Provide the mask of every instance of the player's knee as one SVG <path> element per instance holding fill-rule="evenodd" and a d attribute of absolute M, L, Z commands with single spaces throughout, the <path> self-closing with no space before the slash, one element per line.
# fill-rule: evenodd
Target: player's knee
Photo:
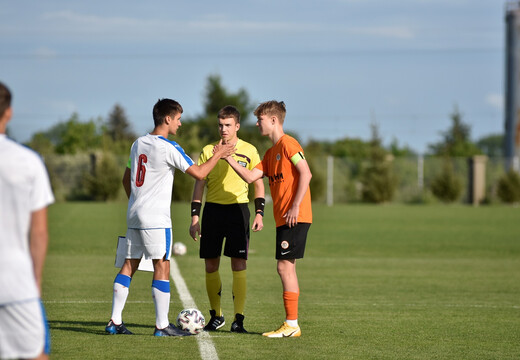
<path fill-rule="evenodd" d="M 205 260 L 205 269 L 207 273 L 211 273 L 215 272 L 219 270 L 219 262 L 220 258 L 208 258 L 206 259 Z"/>
<path fill-rule="evenodd" d="M 284 276 L 292 274 L 295 270 L 294 263 L 290 260 L 279 260 L 277 263 L 277 271 L 280 276 Z"/>
<path fill-rule="evenodd" d="M 232 271 L 242 271 L 247 269 L 247 262 L 245 259 L 237 258 L 231 258 L 231 265 Z"/>

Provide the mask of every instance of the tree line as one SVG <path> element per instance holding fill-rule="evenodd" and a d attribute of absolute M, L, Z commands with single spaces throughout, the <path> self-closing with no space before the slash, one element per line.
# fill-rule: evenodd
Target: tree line
<path fill-rule="evenodd" d="M 45 158 L 52 155 L 95 154 L 91 162 L 91 168 L 87 172 L 74 197 L 87 199 L 104 200 L 117 197 L 120 186 L 121 164 L 115 159 L 128 157 L 131 145 L 137 137 L 133 130 L 124 108 L 116 103 L 106 119 L 100 118 L 81 120 L 79 114 L 73 113 L 68 120 L 58 123 L 47 130 L 35 133 L 26 145 L 38 152 Z M 368 140 L 347 137 L 333 141 L 310 140 L 304 146 L 311 170 L 319 159 L 329 155 L 338 158 L 348 158 L 353 165 L 352 173 L 362 186 L 362 201 L 379 203 L 392 200 L 394 187 L 398 180 L 389 162 L 393 158 L 417 156 L 415 152 L 407 146 L 401 146 L 396 138 L 388 145 L 384 145 L 379 135 L 377 125 L 371 123 L 372 137 Z M 203 103 L 203 113 L 193 117 L 183 118 L 183 125 L 173 140 L 179 143 L 191 157 L 196 158 L 204 145 L 219 139 L 216 117 L 218 112 L 223 106 L 231 104 L 237 107 L 242 117 L 239 135 L 243 140 L 253 143 L 262 155 L 271 145 L 270 140 L 260 135 L 255 125 L 256 119 L 250 120 L 255 106 L 246 90 L 242 88 L 235 92 L 231 92 L 224 87 L 219 75 L 210 75 L 207 79 Z M 490 157 L 502 157 L 504 136 L 500 134 L 490 134 L 475 141 L 471 140 L 471 128 L 463 119 L 462 114 L 456 106 L 451 115 L 451 125 L 447 130 L 440 133 L 440 140 L 428 146 L 427 156 L 438 156 L 446 159 L 441 179 L 446 183 L 436 186 L 442 194 L 447 182 L 451 188 L 460 186 L 454 178 L 448 159 L 455 157 L 470 157 L 476 155 L 486 155 Z M 174 200 L 190 201 L 193 182 L 187 175 L 177 172 L 174 188 Z M 323 193 L 325 186 L 324 174 L 314 173 L 310 191 L 317 194 Z M 444 190 L 445 193 L 455 193 L 450 196 L 439 194 L 439 198 L 444 201 L 453 201 L 461 191 Z M 291 136 L 298 138 L 298 134 L 291 132 Z"/>

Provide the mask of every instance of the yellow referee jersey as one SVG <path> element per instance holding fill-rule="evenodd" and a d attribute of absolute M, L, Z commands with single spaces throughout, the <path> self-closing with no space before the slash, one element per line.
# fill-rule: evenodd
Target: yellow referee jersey
<path fill-rule="evenodd" d="M 242 179 L 235 172 L 226 161 L 223 160 L 218 162 L 205 179 L 207 188 L 206 202 L 221 204 L 248 203 L 248 184 Z M 256 148 L 250 143 L 238 139 L 236 146 L 236 151 L 233 157 L 239 164 L 251 170 L 260 162 L 260 157 Z M 215 142 L 204 147 L 198 159 L 198 166 L 204 163 L 214 154 L 212 153 L 213 147 L 219 142 Z"/>

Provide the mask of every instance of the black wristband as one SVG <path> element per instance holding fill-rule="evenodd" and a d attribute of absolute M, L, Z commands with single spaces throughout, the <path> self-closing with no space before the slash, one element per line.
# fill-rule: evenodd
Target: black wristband
<path fill-rule="evenodd" d="M 191 202 L 191 216 L 196 216 L 194 215 L 200 216 L 201 206 L 201 202 Z"/>
<path fill-rule="evenodd" d="M 255 212 L 261 211 L 263 217 L 263 214 L 265 206 L 265 198 L 255 198 L 254 202 L 255 204 Z"/>

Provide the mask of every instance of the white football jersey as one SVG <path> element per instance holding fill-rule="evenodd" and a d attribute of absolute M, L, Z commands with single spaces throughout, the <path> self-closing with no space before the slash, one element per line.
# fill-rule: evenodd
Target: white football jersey
<path fill-rule="evenodd" d="M 54 202 L 54 198 L 51 188 L 47 171 L 39 155 L 33 151 L 7 138 L 5 134 L 0 134 L 0 152 L 2 156 L 0 164 L 0 305 L 15 301 L 30 299 L 39 297 L 34 275 L 29 246 L 29 236 L 31 212 L 40 210 Z"/>
<path fill-rule="evenodd" d="M 127 228 L 137 229 L 172 228 L 171 222 L 170 211 L 175 168 L 184 172 L 194 164 L 193 160 L 185 154 L 184 150 L 175 142 L 158 135 L 147 134 L 137 139 L 132 146 L 130 158 L 131 168 L 131 194 L 129 200 L 127 216 Z"/>

